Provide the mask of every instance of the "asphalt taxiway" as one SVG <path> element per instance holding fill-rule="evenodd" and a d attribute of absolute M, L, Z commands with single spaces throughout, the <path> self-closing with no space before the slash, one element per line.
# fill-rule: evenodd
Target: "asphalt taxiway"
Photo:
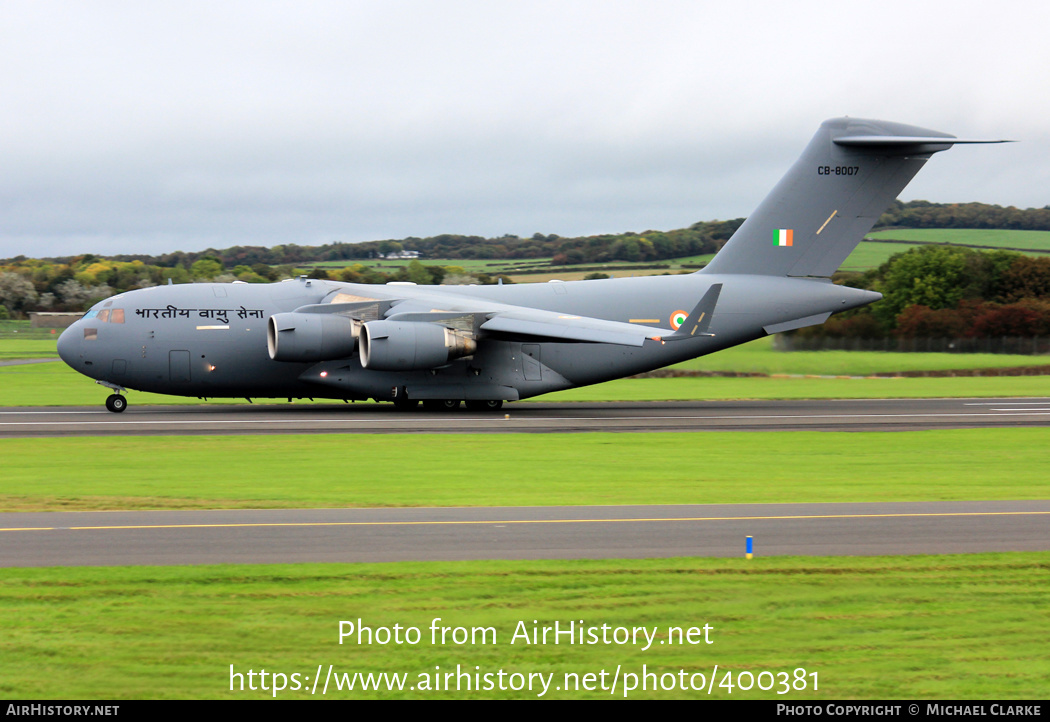
<path fill-rule="evenodd" d="M 745 536 L 754 536 L 759 555 L 865 555 L 1050 550 L 1050 501 L 869 503 L 865 504 L 780 504 L 592 507 L 258 510 L 0 513 L 0 566 L 107 565 L 427 560 L 729 556 L 742 555 Z M 1050 398 L 966 399 L 750 401 L 701 401 L 670 403 L 517 403 L 496 414 L 397 412 L 389 405 L 210 405 L 131 408 L 122 415 L 85 407 L 0 409 L 0 437 L 332 433 L 529 433 L 607 431 L 755 431 L 810 430 L 849 431 L 1050 426 Z"/>
<path fill-rule="evenodd" d="M 490 433 L 698 431 L 773 431 L 796 430 L 881 431 L 961 428 L 1050 427 L 1050 398 L 972 398 L 956 399 L 795 400 L 571 403 L 514 403 L 497 413 L 398 411 L 390 404 L 335 404 L 144 406 L 132 406 L 123 414 L 113 414 L 100 407 L 34 408 L 0 408 L 0 437 L 67 436 L 334 433 Z"/>
<path fill-rule="evenodd" d="M 753 536 L 757 555 L 868 555 L 1050 550 L 1050 501 L 1003 501 L 840 504 L 775 504 L 579 507 L 263 510 L 14 513 L 0 514 L 0 566 L 212 564 L 216 563 L 382 562 L 405 560 L 628 558 L 744 555 L 746 536 Z"/>

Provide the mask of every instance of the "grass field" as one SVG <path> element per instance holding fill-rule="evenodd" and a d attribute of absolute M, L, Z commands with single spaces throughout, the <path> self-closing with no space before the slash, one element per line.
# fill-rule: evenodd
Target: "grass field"
<path fill-rule="evenodd" d="M 516 283 L 539 283 L 557 279 L 565 281 L 583 280 L 585 276 L 597 272 L 605 273 L 611 277 L 623 277 L 695 271 L 698 264 L 707 264 L 715 254 L 703 254 L 694 256 L 655 261 L 648 267 L 639 268 L 639 262 L 615 261 L 603 263 L 584 264 L 580 266 L 550 266 L 550 258 L 536 259 L 459 259 L 421 258 L 419 262 L 429 266 L 461 266 L 469 274 L 507 275 Z M 317 263 L 310 266 L 328 269 L 341 269 L 356 263 L 391 274 L 401 267 L 405 267 L 412 261 L 406 260 L 360 260 L 356 261 L 330 261 Z"/>
<path fill-rule="evenodd" d="M 899 240 L 935 244 L 946 244 L 960 246 L 987 246 L 996 248 L 1019 249 L 1028 256 L 1045 257 L 1050 251 L 1050 231 L 1026 231 L 951 229 L 895 229 L 869 233 L 867 237 L 874 240 L 863 240 L 840 267 L 845 271 L 863 271 L 880 266 L 894 255 L 908 251 L 917 246 L 897 243 L 879 242 L 879 240 Z"/>
<path fill-rule="evenodd" d="M 642 667 L 672 684 L 685 669 L 685 686 L 706 684 L 718 664 L 711 696 L 789 701 L 804 699 L 1045 699 L 1050 668 L 1044 642 L 1050 634 L 1050 553 L 915 557 L 700 559 L 172 567 L 0 569 L 0 693 L 10 699 L 268 698 L 272 691 L 248 691 L 247 672 L 284 673 L 288 687 L 278 698 L 307 699 L 319 665 L 339 673 L 396 673 L 409 676 L 403 692 L 328 691 L 327 698 L 537 698 L 542 684 L 536 677 L 534 691 L 408 691 L 423 679 L 461 668 L 471 674 L 518 673 L 552 675 L 545 698 L 624 698 L 625 674 L 635 674 L 638 686 L 627 698 L 705 698 L 708 692 L 672 690 L 641 691 Z M 530 630 L 535 622 L 650 629 L 654 644 L 569 645 L 510 643 L 520 621 Z M 417 644 L 337 644 L 340 619 L 371 627 L 416 627 L 421 633 Z M 807 689 L 781 694 L 727 687 L 725 673 L 764 672 L 792 681 L 800 668 Z M 486 644 L 431 644 L 430 624 L 438 616 L 443 627 L 491 627 Z M 597 675 L 604 670 L 606 691 L 567 691 L 565 673 Z M 710 644 L 671 644 L 670 627 L 705 627 Z M 245 691 L 230 690 L 231 667 L 245 679 Z M 608 690 L 619 667 L 619 685 L 611 695 Z"/>
<path fill-rule="evenodd" d="M 945 243 L 964 246 L 989 246 L 999 248 L 1013 248 L 1050 253 L 1050 231 L 1036 231 L 985 229 L 889 229 L 869 233 L 867 237 L 877 240 L 884 239 L 914 241 L 924 243 Z"/>
<path fill-rule="evenodd" d="M 469 273 L 486 273 L 492 275 L 502 273 L 511 273 L 517 270 L 549 266 L 551 258 L 510 259 L 462 259 L 420 258 L 419 261 L 425 265 L 434 266 L 459 266 Z M 372 259 L 360 259 L 356 260 L 314 262 L 311 267 L 331 269 L 340 269 L 358 264 L 387 273 L 391 273 L 402 267 L 407 267 L 412 261 L 408 259 L 402 260 Z"/>
<path fill-rule="evenodd" d="M 754 434 L 742 432 L 672 433 L 327 435 L 140 437 L 0 439 L 5 478 L 0 486 L 0 509 L 25 511 L 151 508 L 261 508 L 591 505 L 705 503 L 886 501 L 1050 498 L 1050 450 L 1044 429 L 983 429 L 869 433 L 813 432 Z M 55 458 L 75 459 L 55 474 Z M 638 459 L 674 461 L 638 465 Z"/>
<path fill-rule="evenodd" d="M 553 674 L 547 698 L 610 697 L 608 691 L 561 691 L 567 673 L 641 673 L 706 675 L 720 665 L 712 696 L 772 699 L 1045 699 L 1049 669 L 1044 642 L 1050 632 L 1050 553 L 851 558 L 764 558 L 749 561 L 712 559 L 83 568 L 0 569 L 0 693 L 10 699 L 265 698 L 272 692 L 230 690 L 230 670 L 294 674 L 308 688 L 320 665 L 343 672 L 407 673 L 410 687 L 436 672 Z M 790 433 L 280 436 L 1 439 L 0 509 L 12 511 L 99 509 L 873 501 L 1050 498 L 1050 450 L 1044 429 L 987 429 L 888 433 Z M 542 397 L 551 400 L 1050 395 L 1050 377 L 906 379 L 762 378 L 629 379 Z M 1039 364 L 1041 357 L 772 351 L 765 340 L 699 360 L 698 369 L 856 375 L 888 370 Z M 108 391 L 59 363 L 0 368 L 0 405 L 101 403 Z M 510 645 L 518 621 L 657 628 L 661 636 L 649 651 L 630 645 Z M 338 621 L 360 619 L 370 626 L 417 626 L 425 636 L 420 645 L 338 645 Z M 819 674 L 819 688 L 785 694 L 724 688 L 725 672 L 794 676 L 796 668 Z M 535 690 L 351 692 L 331 688 L 328 698 L 536 698 Z M 430 645 L 429 625 L 436 616 L 447 626 L 486 626 L 498 630 L 497 645 Z M 660 645 L 669 626 L 700 627 L 713 626 L 713 645 Z M 699 691 L 637 689 L 628 698 L 706 697 Z M 199 402 L 133 392 L 131 404 Z M 308 691 L 288 689 L 279 698 L 306 699 Z"/>
<path fill-rule="evenodd" d="M 0 338 L 0 361 L 7 360 L 42 358 L 57 358 L 57 335 L 47 338 L 22 339 Z"/>
<path fill-rule="evenodd" d="M 551 393 L 518 403 L 568 401 L 672 401 L 740 399 L 900 398 L 1034 396 L 1050 396 L 1050 376 L 1020 376 L 1016 377 L 930 378 L 681 378 L 623 379 L 599 385 Z M 52 363 L 7 367 L 0 367 L 0 406 L 101 406 L 110 391 L 57 361 Z M 212 399 L 202 401 L 194 397 L 179 397 L 132 391 L 128 396 L 130 406 L 201 404 L 248 404 L 245 399 Z M 256 403 L 285 403 L 284 399 L 255 399 Z M 319 403 L 341 403 L 317 399 Z M 348 413 L 352 413 L 353 406 L 347 406 Z"/>
<path fill-rule="evenodd" d="M 772 374 L 789 374 L 847 376 L 864 376 L 879 373 L 892 373 L 904 371 L 922 371 L 1017 367 L 1041 365 L 1050 365 L 1050 356 L 994 354 L 913 353 L 870 351 L 777 351 L 774 346 L 774 336 L 764 338 L 675 365 L 670 368 L 694 370 L 748 372 Z"/>
<path fill-rule="evenodd" d="M 905 252 L 913 247 L 901 244 L 862 241 L 840 266 L 840 270 L 861 272 L 878 267 L 890 259 L 893 255 Z"/>
<path fill-rule="evenodd" d="M 654 401 L 800 399 L 946 398 L 1039 397 L 1050 395 L 1050 376 L 1023 376 L 1019 377 L 842 379 L 834 378 L 719 378 L 623 379 L 592 387 L 586 387 L 547 394 L 531 401 L 591 401 Z"/>
<path fill-rule="evenodd" d="M 9 341 L 22 342 L 33 340 L 40 341 L 56 341 L 62 329 L 38 328 L 31 328 L 29 320 L 0 320 L 0 343 Z"/>

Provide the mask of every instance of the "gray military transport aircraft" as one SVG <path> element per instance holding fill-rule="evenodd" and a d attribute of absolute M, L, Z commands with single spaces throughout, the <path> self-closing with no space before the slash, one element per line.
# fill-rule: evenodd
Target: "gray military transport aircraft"
<path fill-rule="evenodd" d="M 766 335 L 823 323 L 831 314 L 878 301 L 882 294 L 833 284 L 829 278 L 931 155 L 959 143 L 1005 142 L 961 139 L 943 133 L 890 122 L 842 118 L 824 122 L 797 162 L 705 268 L 689 275 L 491 286 L 364 285 L 302 278 L 266 285 L 241 283 L 168 285 L 126 292 L 98 303 L 59 337 L 58 353 L 69 366 L 114 391 L 105 402 L 112 413 L 126 410 L 126 389 L 196 397 L 275 397 L 389 401 L 406 410 L 421 402 L 428 408 L 496 410 L 508 401 L 637 374 L 731 347 Z"/>

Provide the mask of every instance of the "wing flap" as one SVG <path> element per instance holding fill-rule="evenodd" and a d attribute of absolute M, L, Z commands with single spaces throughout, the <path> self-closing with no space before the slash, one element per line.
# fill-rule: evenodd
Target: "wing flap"
<path fill-rule="evenodd" d="M 539 311 L 525 312 L 509 312 L 497 312 L 479 327 L 485 331 L 527 335 L 559 340 L 614 344 L 640 347 L 649 339 L 660 341 L 667 330 L 587 317 L 567 315 Z"/>
<path fill-rule="evenodd" d="M 342 303 L 326 303 L 305 305 L 295 309 L 294 313 L 319 314 L 337 314 L 363 321 L 377 320 L 383 317 L 393 305 L 397 304 L 399 300 L 371 300 L 365 301 Z"/>

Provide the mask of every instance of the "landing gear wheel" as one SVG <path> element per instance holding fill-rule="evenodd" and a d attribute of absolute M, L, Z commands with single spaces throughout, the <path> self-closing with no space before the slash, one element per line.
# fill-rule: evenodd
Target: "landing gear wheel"
<path fill-rule="evenodd" d="M 423 400 L 424 408 L 429 411 L 453 411 L 459 408 L 460 404 L 460 400 L 448 399 L 438 400 L 440 399 L 431 399 L 429 400 Z"/>
<path fill-rule="evenodd" d="M 117 394 L 113 394 L 106 398 L 105 405 L 108 411 L 115 413 L 122 413 L 128 406 L 127 400 L 124 396 Z"/>
<path fill-rule="evenodd" d="M 410 411 L 415 409 L 419 403 L 418 399 L 413 399 L 402 396 L 394 398 L 393 403 L 396 409 L 400 411 Z"/>
<path fill-rule="evenodd" d="M 503 404 L 503 400 L 488 400 L 484 401 L 466 401 L 466 409 L 473 411 L 494 412 L 500 410 Z"/>

